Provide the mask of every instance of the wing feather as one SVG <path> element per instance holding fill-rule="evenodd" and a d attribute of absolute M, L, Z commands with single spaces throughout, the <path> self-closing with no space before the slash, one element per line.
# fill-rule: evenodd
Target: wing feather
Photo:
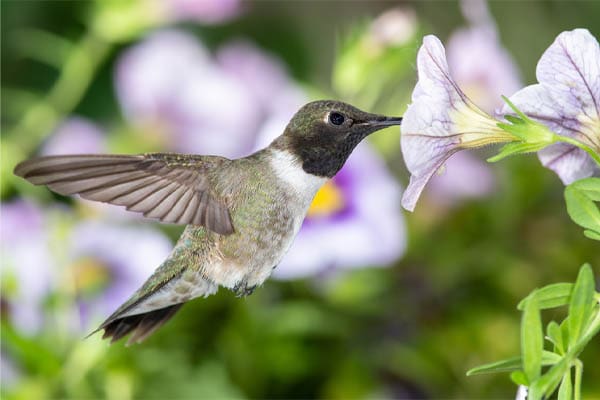
<path fill-rule="evenodd" d="M 188 188 L 183 186 L 175 192 L 172 205 L 162 217 L 161 219 L 166 222 L 170 222 L 173 223 L 177 222 L 185 210 L 186 205 L 188 204 L 191 197 L 194 193 Z"/>
<path fill-rule="evenodd" d="M 196 212 L 199 207 L 199 200 L 198 196 L 194 195 L 188 203 L 184 210 L 182 214 L 179 218 L 177 222 L 181 224 L 181 221 L 193 221 L 189 223 L 193 223 Z"/>
<path fill-rule="evenodd" d="M 79 194 L 82 198 L 124 206 L 130 211 L 141 212 L 145 216 L 158 219 L 164 222 L 201 225 L 219 234 L 230 234 L 234 231 L 227 203 L 214 189 L 208 174 L 216 168 L 230 161 L 222 157 L 185 155 L 162 153 L 153 153 L 142 155 L 76 155 L 40 157 L 20 163 L 15 169 L 14 173 L 37 185 L 47 185 L 51 190 L 64 195 Z"/>

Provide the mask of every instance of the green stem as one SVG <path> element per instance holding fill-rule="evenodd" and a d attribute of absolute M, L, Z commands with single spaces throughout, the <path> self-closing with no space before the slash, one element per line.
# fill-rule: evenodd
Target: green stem
<path fill-rule="evenodd" d="M 581 384 L 583 368 L 583 363 L 579 360 L 578 359 L 574 361 L 575 367 L 575 373 L 574 388 L 573 399 L 576 400 L 581 400 Z"/>
<path fill-rule="evenodd" d="M 62 67 L 58 78 L 46 96 L 30 107 L 8 134 L 19 140 L 23 151 L 28 152 L 48 134 L 53 130 L 63 117 L 71 112 L 78 105 L 89 86 L 98 68 L 106 58 L 111 47 L 110 43 L 88 32 L 73 48 Z"/>
<path fill-rule="evenodd" d="M 600 155 L 589 146 L 575 139 L 566 136 L 556 135 L 556 140 L 562 142 L 570 144 L 575 146 L 587 152 L 600 167 Z"/>

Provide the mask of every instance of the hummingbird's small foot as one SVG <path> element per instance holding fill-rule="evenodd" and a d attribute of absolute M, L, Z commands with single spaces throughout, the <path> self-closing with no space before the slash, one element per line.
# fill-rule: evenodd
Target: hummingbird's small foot
<path fill-rule="evenodd" d="M 248 286 L 246 281 L 244 280 L 235 285 L 233 289 L 233 290 L 236 295 L 236 297 L 244 297 L 252 294 L 255 289 L 258 285 Z"/>

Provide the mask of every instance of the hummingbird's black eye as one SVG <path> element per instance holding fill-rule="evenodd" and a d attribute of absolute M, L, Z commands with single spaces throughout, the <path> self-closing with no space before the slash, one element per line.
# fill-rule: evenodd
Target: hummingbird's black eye
<path fill-rule="evenodd" d="M 331 112 L 329 115 L 329 121 L 334 125 L 341 125 L 343 124 L 345 119 L 343 114 L 342 114 L 338 112 Z"/>

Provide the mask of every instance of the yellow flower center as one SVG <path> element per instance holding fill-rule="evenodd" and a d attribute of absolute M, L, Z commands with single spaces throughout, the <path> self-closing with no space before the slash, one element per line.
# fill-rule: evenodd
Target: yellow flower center
<path fill-rule="evenodd" d="M 340 188 L 332 181 L 328 181 L 316 194 L 308 211 L 308 216 L 312 218 L 326 217 L 335 213 L 343 209 L 345 204 L 343 194 Z"/>
<path fill-rule="evenodd" d="M 73 266 L 73 272 L 76 289 L 78 293 L 87 294 L 91 294 L 96 293 L 103 289 L 107 285 L 110 280 L 110 274 L 106 266 L 97 260 L 90 258 L 84 258 L 75 262 Z"/>
<path fill-rule="evenodd" d="M 580 130 L 582 134 L 578 139 L 591 147 L 595 150 L 600 152 L 600 118 L 595 117 L 590 117 L 586 114 L 582 114 L 577 117 L 581 124 Z"/>
<path fill-rule="evenodd" d="M 451 120 L 454 125 L 452 131 L 459 135 L 460 143 L 460 148 L 472 148 L 484 146 L 489 144 L 509 142 L 517 139 L 514 136 L 507 132 L 497 126 L 498 121 L 482 111 L 465 103 L 459 103 L 449 114 Z"/>

